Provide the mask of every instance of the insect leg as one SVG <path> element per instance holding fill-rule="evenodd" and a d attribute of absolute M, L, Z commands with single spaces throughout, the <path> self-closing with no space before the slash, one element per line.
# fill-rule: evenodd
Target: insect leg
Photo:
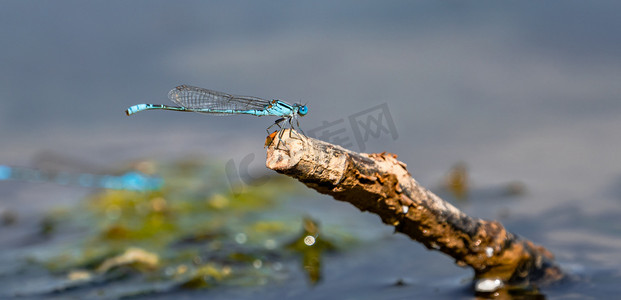
<path fill-rule="evenodd" d="M 284 118 L 279 118 L 281 119 L 277 119 L 274 123 L 275 124 L 270 125 L 266 130 L 268 134 L 270 133 L 269 130 L 274 126 L 278 126 L 281 130 L 282 128 L 282 126 L 280 124 L 281 122 L 287 120 Z"/>

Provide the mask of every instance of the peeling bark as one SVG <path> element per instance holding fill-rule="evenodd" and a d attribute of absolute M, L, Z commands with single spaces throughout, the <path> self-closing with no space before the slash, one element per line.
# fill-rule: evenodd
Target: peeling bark
<path fill-rule="evenodd" d="M 563 274 L 554 262 L 552 254 L 544 248 L 508 232 L 500 222 L 488 221 L 468 216 L 449 203 L 444 201 L 414 180 L 404 164 L 396 159 L 396 155 L 388 153 L 373 154 L 357 153 L 325 142 L 310 138 L 300 139 L 295 131 L 291 133 L 288 129 L 282 135 L 282 139 L 276 136 L 267 149 L 266 167 L 295 178 L 309 187 L 342 201 L 348 202 L 363 211 L 368 211 L 378 215 L 384 223 L 394 226 L 395 231 L 403 233 L 430 249 L 440 251 L 454 258 L 458 265 L 471 267 L 474 271 L 476 279 L 500 279 L 507 284 L 516 285 L 549 283 L 563 278 Z"/>

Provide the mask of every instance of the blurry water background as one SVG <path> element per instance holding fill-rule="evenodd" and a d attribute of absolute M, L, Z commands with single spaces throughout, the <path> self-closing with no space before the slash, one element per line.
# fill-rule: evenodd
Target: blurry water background
<path fill-rule="evenodd" d="M 151 110 L 128 118 L 123 110 L 136 103 L 170 104 L 166 93 L 178 84 L 189 84 L 226 92 L 309 104 L 309 114 L 300 120 L 305 131 L 338 121 L 353 151 L 397 153 L 418 181 L 434 190 L 454 163 L 467 163 L 471 191 L 468 203 L 459 206 L 473 216 L 500 220 L 512 231 L 549 248 L 564 267 L 580 279 L 542 291 L 550 297 L 600 298 L 621 292 L 621 156 L 621 33 L 620 3 L 615 1 L 476 2 L 446 1 L 315 1 L 307 3 L 284 1 L 91 1 L 2 1 L 0 9 L 0 164 L 30 166 L 34 157 L 47 152 L 110 167 L 141 158 L 162 160 L 200 154 L 236 167 L 245 157 L 254 175 L 271 173 L 263 167 L 265 128 L 273 122 L 272 118 L 209 116 Z M 355 251 L 349 264 L 343 257 L 327 263 L 323 282 L 312 288 L 300 283 L 256 291 L 251 297 L 273 299 L 287 291 L 300 298 L 340 298 L 385 295 L 385 299 L 420 295 L 439 298 L 470 297 L 468 282 L 470 271 L 456 267 L 451 260 L 395 234 L 376 217 L 317 193 L 307 205 L 324 225 L 355 220 L 386 235 L 385 246 Z M 17 243 L 50 208 L 77 204 L 92 190 L 43 184 L 0 182 L 0 210 L 14 212 L 18 217 L 15 225 L 0 227 L 0 249 L 14 253 L 26 246 Z M 386 102 L 398 136 L 385 133 L 357 144 L 348 121 L 352 115 Z M 481 196 L 514 180 L 524 185 L 527 194 L 516 198 L 491 199 Z M 390 287 L 400 277 L 411 283 L 403 287 Z"/>

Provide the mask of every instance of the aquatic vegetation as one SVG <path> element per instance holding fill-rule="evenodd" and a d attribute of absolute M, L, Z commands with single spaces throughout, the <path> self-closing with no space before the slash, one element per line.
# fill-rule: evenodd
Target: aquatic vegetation
<path fill-rule="evenodd" d="M 88 197 L 83 204 L 62 215 L 46 217 L 47 223 L 59 226 L 82 228 L 83 234 L 50 253 L 37 259 L 55 273 L 65 277 L 64 286 L 81 286 L 96 282 L 122 282 L 128 278 L 143 281 L 143 288 L 130 293 L 149 293 L 157 290 L 211 288 L 219 286 L 253 286 L 286 279 L 290 268 L 295 268 L 300 262 L 311 283 L 317 283 L 321 277 L 321 253 L 327 250 L 336 250 L 350 243 L 352 239 L 344 239 L 340 246 L 329 240 L 330 233 L 321 231 L 315 220 L 286 212 L 283 204 L 303 191 L 298 183 L 283 176 L 274 176 L 261 184 L 245 187 L 243 193 L 232 193 L 220 166 L 202 159 L 148 164 L 166 182 L 159 191 L 134 191 L 102 190 Z M 47 235 L 53 235 L 57 230 L 47 229 Z"/>

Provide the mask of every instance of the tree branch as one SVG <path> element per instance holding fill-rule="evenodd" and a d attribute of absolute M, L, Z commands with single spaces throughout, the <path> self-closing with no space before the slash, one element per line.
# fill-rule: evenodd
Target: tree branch
<path fill-rule="evenodd" d="M 295 178 L 321 193 L 328 194 L 338 200 L 349 202 L 361 210 L 377 214 L 384 223 L 394 226 L 396 230 L 425 245 L 429 249 L 441 251 L 455 259 L 458 265 L 471 267 L 474 271 L 476 280 L 494 280 L 499 279 L 506 284 L 516 285 L 549 283 L 561 279 L 563 275 L 560 269 L 555 265 L 552 254 L 544 248 L 510 233 L 498 221 L 488 221 L 468 216 L 417 183 L 406 169 L 406 165 L 396 159 L 396 155 L 387 153 L 373 154 L 357 153 L 329 143 L 310 138 L 300 138 L 296 132 L 287 130 L 283 132 L 281 140 L 277 135 L 268 147 L 266 166 L 271 169 Z"/>

